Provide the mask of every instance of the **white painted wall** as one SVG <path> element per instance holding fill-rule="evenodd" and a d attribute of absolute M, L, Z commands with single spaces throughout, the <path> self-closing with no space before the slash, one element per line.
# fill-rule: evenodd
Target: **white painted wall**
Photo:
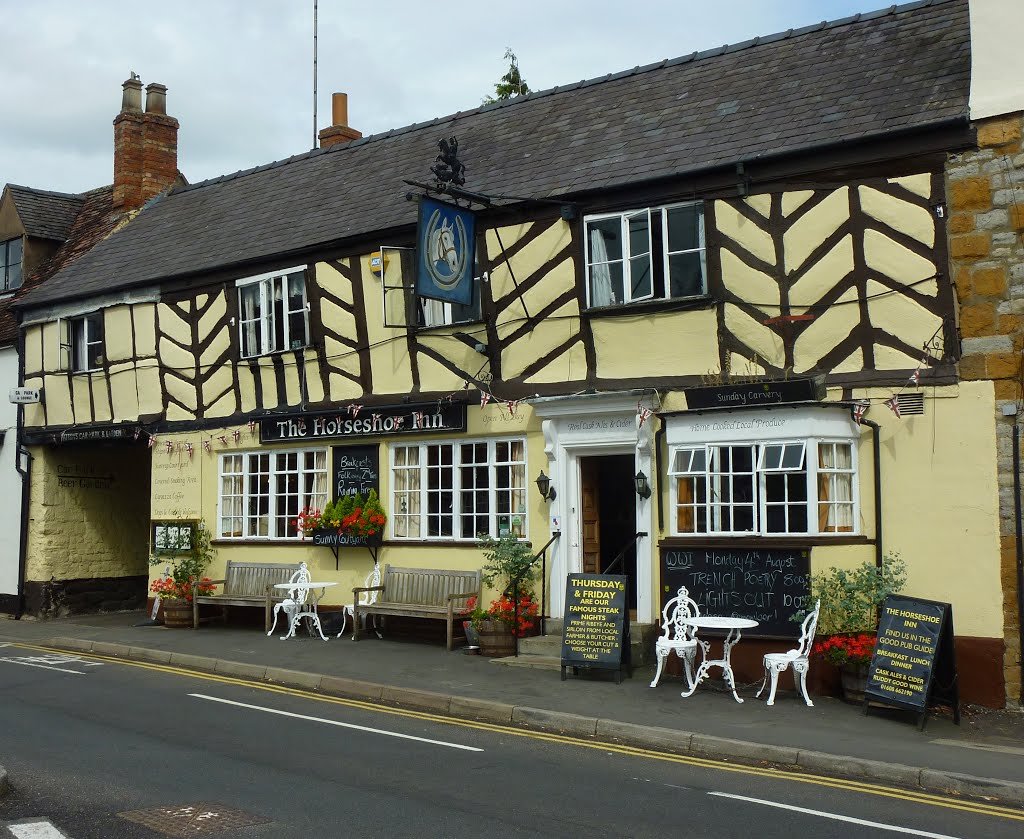
<path fill-rule="evenodd" d="M 1024 26 L 1024 2 L 1020 0 L 970 0 L 971 58 L 970 119 L 976 120 L 1024 110 L 1024 75 L 1021 71 L 1019 57 Z"/>
<path fill-rule="evenodd" d="M 18 386 L 18 357 L 14 346 L 0 347 L 0 428 L 6 431 L 4 442 L 0 450 L 0 549 L 0 594 L 17 595 L 21 531 L 20 522 L 22 491 L 22 480 L 15 467 L 15 459 L 17 448 L 17 406 L 9 402 L 8 393 L 10 389 Z"/>

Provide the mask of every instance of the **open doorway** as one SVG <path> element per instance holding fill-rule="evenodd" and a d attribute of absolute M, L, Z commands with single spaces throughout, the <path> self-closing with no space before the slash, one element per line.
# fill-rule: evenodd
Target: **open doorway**
<path fill-rule="evenodd" d="M 621 552 L 625 551 L 622 561 L 611 573 L 625 574 L 629 579 L 628 591 L 631 616 L 635 620 L 637 606 L 636 497 L 633 487 L 635 464 L 634 455 L 604 455 L 579 458 L 581 481 L 582 572 L 594 574 L 606 572 Z"/>

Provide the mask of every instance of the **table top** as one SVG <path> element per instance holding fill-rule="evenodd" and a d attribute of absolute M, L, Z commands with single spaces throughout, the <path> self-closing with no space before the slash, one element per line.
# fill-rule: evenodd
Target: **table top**
<path fill-rule="evenodd" d="M 311 581 L 302 583 L 294 582 L 290 582 L 274 584 L 274 588 L 279 589 L 291 589 L 304 588 L 308 589 L 334 586 L 338 584 L 336 581 L 326 582 L 315 582 Z"/>
<path fill-rule="evenodd" d="M 759 622 L 755 620 L 746 618 L 725 616 L 710 616 L 705 616 L 693 617 L 684 619 L 683 623 L 690 626 L 700 629 L 750 629 L 758 626 Z"/>

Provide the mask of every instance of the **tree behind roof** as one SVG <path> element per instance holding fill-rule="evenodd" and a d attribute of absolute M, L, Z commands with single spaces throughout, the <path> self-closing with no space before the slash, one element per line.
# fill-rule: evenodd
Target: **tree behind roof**
<path fill-rule="evenodd" d="M 531 90 L 521 76 L 517 57 L 510 46 L 505 53 L 504 58 L 510 62 L 508 70 L 495 85 L 495 96 L 486 96 L 483 100 L 483 104 L 491 104 L 498 101 L 508 100 L 516 96 L 528 94 Z"/>

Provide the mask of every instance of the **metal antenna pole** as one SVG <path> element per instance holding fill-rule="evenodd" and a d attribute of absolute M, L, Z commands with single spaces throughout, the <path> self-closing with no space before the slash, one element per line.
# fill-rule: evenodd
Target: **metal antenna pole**
<path fill-rule="evenodd" d="M 313 0 L 313 104 L 313 126 L 312 149 L 317 148 L 317 83 L 318 79 L 317 66 L 317 41 L 318 25 L 317 20 L 318 4 L 318 0 Z"/>

